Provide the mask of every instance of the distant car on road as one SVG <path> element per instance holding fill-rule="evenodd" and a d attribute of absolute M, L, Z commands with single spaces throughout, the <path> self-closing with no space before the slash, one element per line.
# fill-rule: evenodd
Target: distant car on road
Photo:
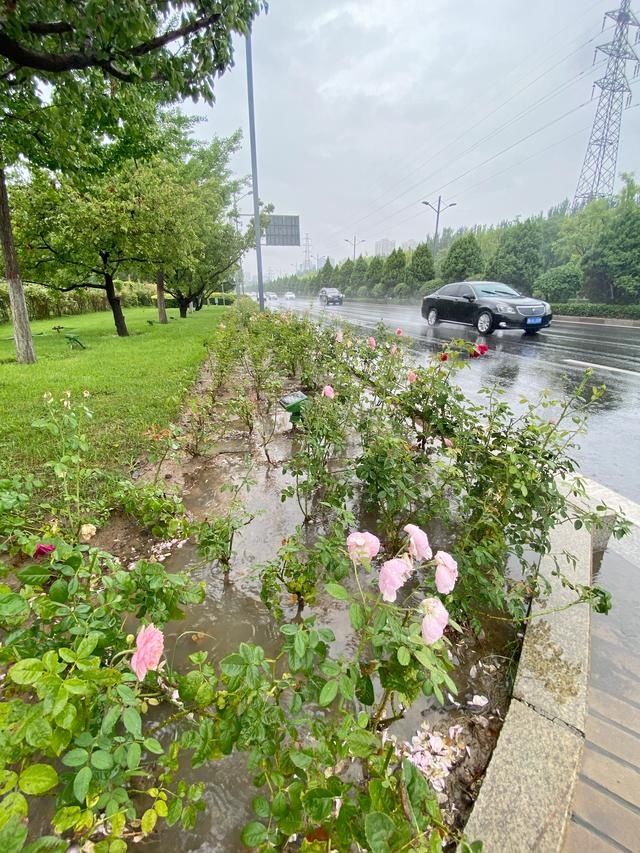
<path fill-rule="evenodd" d="M 342 293 L 336 288 L 328 287 L 320 289 L 318 297 L 321 304 L 328 305 L 333 304 L 342 305 L 344 298 Z"/>
<path fill-rule="evenodd" d="M 286 292 L 284 295 L 284 299 L 287 300 L 295 300 L 296 296 L 297 295 L 293 292 Z"/>
<path fill-rule="evenodd" d="M 276 307 L 279 303 L 279 297 L 276 293 L 272 292 L 264 292 L 264 301 L 266 306 L 271 307 Z"/>
<path fill-rule="evenodd" d="M 520 329 L 527 335 L 534 334 L 549 325 L 552 319 L 551 307 L 548 303 L 531 297 L 523 296 L 506 284 L 498 282 L 482 281 L 471 281 L 447 284 L 431 294 L 424 297 L 422 303 L 422 315 L 431 327 L 442 321 L 474 326 L 480 334 L 487 335 L 498 329 Z"/>

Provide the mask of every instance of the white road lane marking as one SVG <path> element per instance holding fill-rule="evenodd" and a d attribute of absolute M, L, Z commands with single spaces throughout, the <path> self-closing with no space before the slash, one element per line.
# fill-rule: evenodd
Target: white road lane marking
<path fill-rule="evenodd" d="M 640 377 L 640 372 L 636 371 L 628 370 L 615 367 L 602 365 L 600 364 L 571 359 L 563 359 L 564 363 L 572 364 L 583 367 L 591 368 L 625 374 L 637 377 Z"/>

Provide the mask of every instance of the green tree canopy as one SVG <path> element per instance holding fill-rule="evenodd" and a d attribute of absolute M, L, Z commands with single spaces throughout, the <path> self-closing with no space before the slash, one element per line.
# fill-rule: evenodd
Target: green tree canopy
<path fill-rule="evenodd" d="M 377 256 L 373 256 L 369 262 L 368 266 L 366 283 L 371 285 L 372 287 L 382 282 L 384 267 L 384 258 Z"/>
<path fill-rule="evenodd" d="M 487 279 L 501 281 L 510 285 L 520 292 L 527 294 L 531 293 L 536 279 L 542 271 L 541 240 L 540 230 L 536 222 L 530 219 L 522 223 L 517 223 L 502 231 L 496 252 L 487 265 L 486 274 Z"/>
<path fill-rule="evenodd" d="M 453 241 L 442 266 L 441 277 L 446 282 L 452 282 L 463 281 L 470 277 L 481 273 L 484 267 L 482 254 L 479 243 L 473 233 L 469 232 Z"/>
<path fill-rule="evenodd" d="M 358 290 L 366 284 L 368 267 L 367 261 L 361 254 L 355 262 L 351 276 L 351 292 L 355 294 Z"/>
<path fill-rule="evenodd" d="M 581 269 L 574 263 L 567 264 L 551 268 L 537 278 L 535 282 L 534 291 L 541 294 L 546 300 L 557 302 L 563 302 L 573 298 L 579 293 L 583 283 L 583 277 Z"/>
<path fill-rule="evenodd" d="M 413 252 L 406 271 L 406 281 L 409 293 L 422 291 L 424 283 L 431 280 L 435 277 L 435 267 L 432 253 L 427 243 L 420 243 Z"/>
<path fill-rule="evenodd" d="M 391 292 L 396 285 L 405 281 L 406 263 L 406 257 L 404 251 L 400 248 L 393 250 L 384 262 L 382 277 L 382 281 L 385 286 L 385 292 Z"/>

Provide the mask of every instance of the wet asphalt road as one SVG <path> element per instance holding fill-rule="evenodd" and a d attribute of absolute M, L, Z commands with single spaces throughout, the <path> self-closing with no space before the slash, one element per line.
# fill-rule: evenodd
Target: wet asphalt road
<path fill-rule="evenodd" d="M 587 433 L 581 439 L 581 447 L 575 455 L 583 473 L 635 501 L 640 500 L 640 328 L 554 321 L 549 329 L 530 337 L 517 332 L 497 332 L 485 338 L 469 327 L 450 324 L 429 328 L 421 317 L 419 306 L 386 305 L 375 303 L 347 303 L 342 306 L 321 307 L 315 302 L 299 299 L 285 306 L 329 321 L 342 319 L 364 329 L 371 329 L 381 322 L 393 329 L 400 326 L 411 339 L 417 362 L 455 337 L 489 344 L 490 353 L 459 374 L 460 386 L 473 397 L 482 386 L 497 384 L 505 389 L 507 401 L 517 406 L 521 397 L 535 398 L 544 388 L 559 396 L 577 384 L 586 368 L 592 368 L 595 383 L 607 385 L 606 395 L 592 412 Z"/>

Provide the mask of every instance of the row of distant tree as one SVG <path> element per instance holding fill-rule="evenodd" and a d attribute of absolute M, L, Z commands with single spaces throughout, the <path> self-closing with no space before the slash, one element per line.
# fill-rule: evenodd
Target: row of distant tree
<path fill-rule="evenodd" d="M 522 293 L 539 295 L 553 302 L 562 302 L 580 297 L 599 303 L 640 304 L 640 187 L 630 175 L 625 175 L 623 189 L 613 204 L 603 200 L 594 201 L 578 212 L 571 213 L 567 202 L 527 221 L 504 222 L 495 226 L 477 226 L 456 231 L 444 229 L 435 258 L 432 241 L 421 243 L 412 253 L 397 249 L 386 257 L 349 259 L 334 266 L 328 261 L 315 275 L 283 277 L 269 286 L 276 292 L 294 291 L 302 295 L 314 295 L 323 286 L 335 286 L 348 296 L 411 298 L 447 282 L 477 279 L 497 280 L 510 284 Z"/>

